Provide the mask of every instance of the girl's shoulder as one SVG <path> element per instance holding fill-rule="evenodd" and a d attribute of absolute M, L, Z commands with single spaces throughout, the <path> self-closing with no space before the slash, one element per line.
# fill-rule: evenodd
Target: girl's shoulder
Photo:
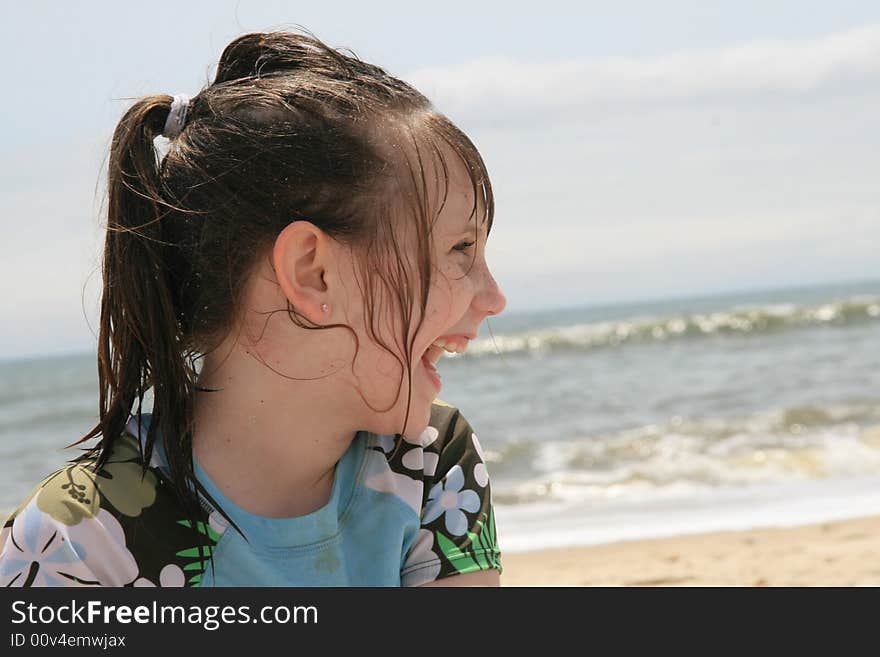
<path fill-rule="evenodd" d="M 96 457 L 85 457 L 70 462 L 41 481 L 6 521 L 0 531 L 0 586 L 198 586 L 206 563 L 198 554 L 208 557 L 220 535 L 210 527 L 206 516 L 194 527 L 186 520 L 168 479 L 155 459 L 145 468 L 137 438 L 127 429 L 115 441 L 109 458 L 101 468 L 96 468 Z"/>
<path fill-rule="evenodd" d="M 432 405 L 429 425 L 416 444 L 388 465 L 401 476 L 417 467 L 423 482 L 418 535 L 405 556 L 400 579 L 404 586 L 418 586 L 434 580 L 481 570 L 496 569 L 502 573 L 501 554 L 497 539 L 489 476 L 482 447 L 474 429 L 458 408 L 437 398 Z"/>

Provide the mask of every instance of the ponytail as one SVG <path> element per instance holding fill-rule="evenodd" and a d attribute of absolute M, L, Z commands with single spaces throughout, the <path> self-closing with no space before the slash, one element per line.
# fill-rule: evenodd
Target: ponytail
<path fill-rule="evenodd" d="M 151 459 L 157 432 L 161 435 L 173 485 L 191 527 L 197 527 L 203 513 L 194 489 L 208 495 L 193 474 L 192 452 L 193 396 L 196 375 L 194 352 L 190 351 L 182 327 L 179 295 L 172 290 L 170 261 L 176 256 L 175 245 L 163 237 L 163 225 L 177 208 L 163 200 L 154 138 L 162 133 L 173 99 L 165 94 L 142 98 L 126 112 L 113 134 L 108 171 L 109 201 L 103 263 L 103 284 L 98 342 L 99 421 L 92 430 L 73 445 L 101 436 L 99 444 L 89 449 L 87 458 L 97 456 L 94 468 L 98 472 L 110 456 L 130 417 L 135 414 L 140 425 L 145 394 L 152 388 L 153 410 L 146 437 L 140 448 L 145 472 Z M 201 553 L 210 557 L 210 548 Z"/>

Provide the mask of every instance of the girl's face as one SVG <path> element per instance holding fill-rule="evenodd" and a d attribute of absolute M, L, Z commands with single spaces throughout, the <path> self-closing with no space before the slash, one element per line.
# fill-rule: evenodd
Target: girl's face
<path fill-rule="evenodd" d="M 423 355 L 443 369 L 441 350 L 430 345 L 443 336 L 453 336 L 461 348 L 475 338 L 485 317 L 501 313 L 507 302 L 485 261 L 486 225 L 474 226 L 483 220 L 483 207 L 472 216 L 474 192 L 465 167 L 455 156 L 447 158 L 448 193 L 430 232 L 432 270 L 424 320 L 418 329 L 420 304 L 414 299 L 407 344 L 401 344 L 404 327 L 397 300 L 390 300 L 385 286 L 364 281 L 352 250 L 336 240 L 330 240 L 307 221 L 293 222 L 281 232 L 274 246 L 273 267 L 254 277 L 256 291 L 252 298 L 246 353 L 263 364 L 258 372 L 271 375 L 279 423 L 291 414 L 301 426 L 311 413 L 319 424 L 334 423 L 343 434 L 360 429 L 386 436 L 399 433 L 417 440 L 429 424 L 432 401 L 442 392 Z M 397 222 L 394 235 L 413 294 L 420 294 L 416 265 L 418 242 L 413 218 Z M 275 312 L 287 302 L 310 310 L 312 320 L 321 325 L 340 324 L 351 327 L 358 341 L 348 329 L 303 330 Z M 428 199 L 430 209 L 441 208 L 442 189 L 439 198 Z M 395 262 L 388 264 L 397 279 L 403 278 Z M 325 300 L 333 307 L 326 315 L 318 309 Z M 365 297 L 375 299 L 368 317 Z M 408 389 L 413 389 L 406 426 Z M 455 391 L 449 391 L 448 402 L 456 404 Z M 410 341 L 413 345 L 412 358 L 405 352 Z M 411 381 L 405 365 L 408 359 L 411 363 Z M 430 181 L 433 171 L 426 167 L 426 178 Z"/>
<path fill-rule="evenodd" d="M 436 378 L 425 360 L 440 361 L 439 370 L 443 369 L 441 350 L 430 346 L 442 336 L 455 336 L 453 341 L 463 348 L 475 338 L 482 322 L 487 316 L 501 314 L 506 304 L 505 297 L 489 270 L 485 259 L 486 225 L 482 224 L 476 232 L 475 225 L 483 222 L 482 208 L 472 215 L 474 190 L 463 166 L 457 159 L 449 158 L 449 186 L 444 205 L 432 229 L 432 279 L 427 301 L 425 318 L 413 341 L 412 374 L 412 396 L 409 417 L 402 435 L 417 439 L 428 425 L 432 401 L 442 393 Z M 359 354 L 355 361 L 355 371 L 360 374 L 360 389 L 372 406 L 385 410 L 397 396 L 392 411 L 375 416 L 376 423 L 369 430 L 382 434 L 398 433 L 406 415 L 408 379 L 406 369 L 393 356 L 376 344 L 366 335 L 359 335 L 364 359 Z M 381 332 L 384 343 L 393 346 L 404 363 L 407 359 L 399 343 L 403 321 L 397 317 L 393 334 Z M 411 229 L 402 231 L 402 256 L 412 258 L 416 251 L 416 237 Z M 417 329 L 419 308 L 415 307 L 410 329 L 410 339 Z M 410 280 L 417 286 L 413 265 L 410 260 Z M 376 306 L 373 311 L 380 315 L 386 310 Z M 448 400 L 455 405 L 454 390 Z M 435 198 L 433 208 L 439 207 L 440 201 Z M 390 323 L 382 320 L 383 327 Z"/>

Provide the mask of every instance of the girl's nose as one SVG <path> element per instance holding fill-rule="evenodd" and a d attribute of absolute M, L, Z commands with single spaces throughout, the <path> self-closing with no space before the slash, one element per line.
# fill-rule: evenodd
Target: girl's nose
<path fill-rule="evenodd" d="M 503 311 L 506 306 L 506 297 L 497 282 L 487 268 L 486 275 L 484 279 L 485 283 L 483 289 L 479 295 L 478 303 L 483 310 L 489 315 L 498 315 Z"/>

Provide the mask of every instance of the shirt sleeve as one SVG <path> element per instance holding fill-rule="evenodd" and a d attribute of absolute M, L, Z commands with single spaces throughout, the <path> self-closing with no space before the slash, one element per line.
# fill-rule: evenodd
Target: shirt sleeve
<path fill-rule="evenodd" d="M 115 442 L 112 453 L 100 470 L 96 472 L 94 459 L 76 460 L 45 478 L 0 528 L 0 586 L 25 587 L 51 586 L 162 587 L 199 586 L 207 563 L 220 536 L 206 513 L 194 523 L 186 519 L 157 461 L 144 471 L 136 436 L 126 431 Z"/>
<path fill-rule="evenodd" d="M 8 518 L 0 532 L 0 587 L 123 586 L 137 578 L 137 565 L 126 547 L 121 527 L 114 517 L 94 502 L 95 491 L 70 476 L 65 487 L 52 485 L 70 474 L 70 470 L 63 470 L 49 478 L 35 490 L 24 504 Z M 67 499 L 52 498 L 55 487 L 71 494 Z"/>
<path fill-rule="evenodd" d="M 446 577 L 482 570 L 495 569 L 502 573 L 501 555 L 497 540 L 489 477 L 481 445 L 472 427 L 456 407 L 434 402 L 430 426 L 437 428 L 438 438 L 424 449 L 426 495 L 420 517 L 420 529 L 407 555 L 401 574 L 402 586 L 417 586 Z"/>

